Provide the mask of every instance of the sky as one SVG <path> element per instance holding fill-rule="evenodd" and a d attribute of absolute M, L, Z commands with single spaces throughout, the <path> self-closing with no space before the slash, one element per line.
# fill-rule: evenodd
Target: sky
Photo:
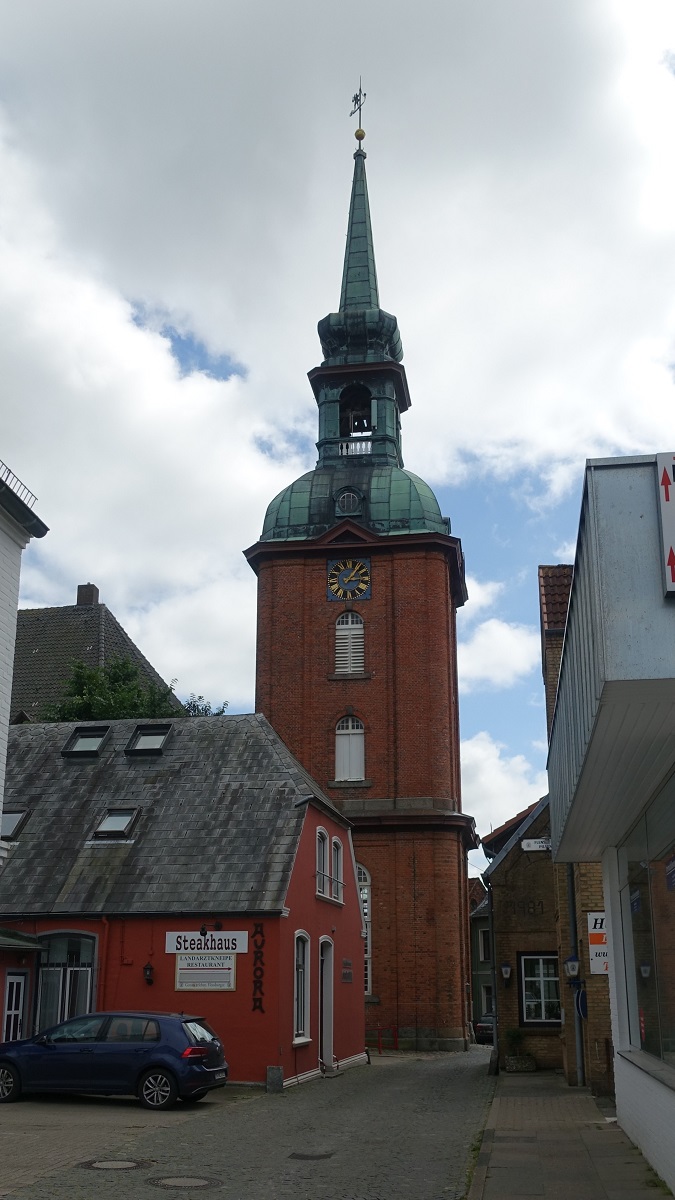
<path fill-rule="evenodd" d="M 256 586 L 241 551 L 257 541 L 270 498 L 316 462 L 317 409 L 305 374 L 322 360 L 315 323 L 338 305 L 356 125 L 349 100 L 363 77 L 368 180 L 381 305 L 398 316 L 413 407 L 403 417 L 404 465 L 429 481 L 465 550 L 470 600 L 458 617 L 464 807 L 484 834 L 546 793 L 546 740 L 539 632 L 537 564 L 572 561 L 586 458 L 675 450 L 675 8 L 664 0 L 415 0 L 344 0 L 338 7 L 315 0 L 120 0 L 104 5 L 85 0 L 0 0 L 0 457 L 33 492 L 50 533 L 23 554 L 22 606 L 74 604 L 77 585 L 88 580 L 180 697 L 195 692 L 236 712 L 253 708 Z"/>

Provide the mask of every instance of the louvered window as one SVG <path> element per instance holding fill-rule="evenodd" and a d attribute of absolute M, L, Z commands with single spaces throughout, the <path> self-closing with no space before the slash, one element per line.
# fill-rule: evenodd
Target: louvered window
<path fill-rule="evenodd" d="M 335 658 L 335 673 L 355 673 L 364 671 L 364 631 L 363 620 L 357 612 L 348 611 L 341 614 L 336 621 Z"/>
<path fill-rule="evenodd" d="M 365 776 L 364 725 L 358 718 L 351 716 L 346 716 L 339 721 L 336 728 L 336 769 L 335 780 L 363 780 Z"/>

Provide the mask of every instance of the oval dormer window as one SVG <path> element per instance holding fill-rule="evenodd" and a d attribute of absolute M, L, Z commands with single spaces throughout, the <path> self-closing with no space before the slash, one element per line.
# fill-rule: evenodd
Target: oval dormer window
<path fill-rule="evenodd" d="M 346 490 L 337 497 L 336 504 L 336 511 L 338 515 L 346 516 L 359 514 L 361 510 L 362 502 L 361 496 L 356 492 L 351 490 Z"/>

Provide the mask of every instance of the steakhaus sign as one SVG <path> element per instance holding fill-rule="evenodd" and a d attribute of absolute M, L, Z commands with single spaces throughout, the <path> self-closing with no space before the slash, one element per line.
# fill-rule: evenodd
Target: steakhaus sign
<path fill-rule="evenodd" d="M 203 952 L 222 953 L 248 953 L 248 931 L 210 931 L 203 935 L 198 931 L 166 932 L 165 953 Z"/>

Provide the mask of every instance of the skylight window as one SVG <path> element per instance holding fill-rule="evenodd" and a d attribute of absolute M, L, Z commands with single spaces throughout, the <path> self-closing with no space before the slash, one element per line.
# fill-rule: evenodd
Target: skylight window
<path fill-rule="evenodd" d="M 94 832 L 94 838 L 124 839 L 128 837 L 136 821 L 139 812 L 139 808 L 121 808 L 119 809 L 108 809 Z"/>
<path fill-rule="evenodd" d="M 24 810 L 13 812 L 3 811 L 0 821 L 0 840 L 14 841 L 25 824 L 30 814 L 30 810 Z"/>
<path fill-rule="evenodd" d="M 149 725 L 137 726 L 130 740 L 125 748 L 125 754 L 130 755 L 142 754 L 157 755 L 162 753 L 172 727 L 171 724 L 153 724 Z"/>
<path fill-rule="evenodd" d="M 75 757 L 84 758 L 97 756 L 110 735 L 110 726 L 104 726 L 81 727 L 76 728 L 61 751 L 62 757 Z"/>

